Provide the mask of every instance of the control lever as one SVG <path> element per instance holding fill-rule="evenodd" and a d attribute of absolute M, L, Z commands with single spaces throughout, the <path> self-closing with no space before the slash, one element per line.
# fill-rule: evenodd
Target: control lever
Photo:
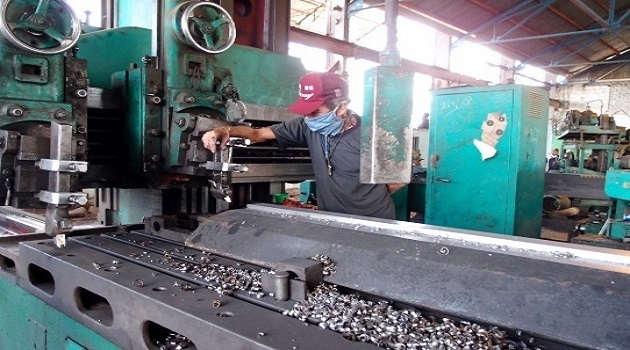
<path fill-rule="evenodd" d="M 245 165 L 232 163 L 233 147 L 245 147 L 251 144 L 251 140 L 244 138 L 231 137 L 227 143 L 227 156 L 223 153 L 226 151 L 217 147 L 217 151 L 213 154 L 213 160 L 200 165 L 200 167 L 213 171 L 214 173 L 212 177 L 209 181 L 210 185 L 210 193 L 216 198 L 231 204 L 231 199 L 230 197 L 232 193 L 229 187 L 228 177 L 226 173 L 235 171 L 242 172 L 248 171 L 248 167 Z"/>
<path fill-rule="evenodd" d="M 227 184 L 225 180 L 226 178 L 223 173 L 217 173 L 219 174 L 214 174 L 212 180 L 209 180 L 210 186 L 210 192 L 214 198 L 222 200 L 228 203 L 231 203 L 231 196 L 232 192 Z"/>
<path fill-rule="evenodd" d="M 228 121 L 235 122 L 243 124 L 247 116 L 247 108 L 245 104 L 241 101 L 236 99 L 229 99 L 226 104 L 226 110 L 227 108 L 226 116 Z"/>

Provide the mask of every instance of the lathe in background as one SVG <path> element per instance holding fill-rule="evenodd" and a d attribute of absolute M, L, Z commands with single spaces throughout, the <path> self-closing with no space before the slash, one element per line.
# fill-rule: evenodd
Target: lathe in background
<path fill-rule="evenodd" d="M 561 224 L 566 222 L 574 243 L 599 245 L 627 249 L 627 245 L 617 243 L 627 241 L 630 236 L 627 230 L 627 220 L 626 216 L 628 204 L 622 189 L 629 168 L 628 131 L 624 128 L 617 126 L 613 117 L 606 114 L 598 114 L 590 110 L 583 111 L 571 110 L 566 113 L 564 120 L 557 124 L 558 139 L 561 143 L 560 152 L 559 169 L 547 172 L 545 178 L 545 211 Z M 560 214 L 574 217 L 573 221 L 563 220 Z"/>

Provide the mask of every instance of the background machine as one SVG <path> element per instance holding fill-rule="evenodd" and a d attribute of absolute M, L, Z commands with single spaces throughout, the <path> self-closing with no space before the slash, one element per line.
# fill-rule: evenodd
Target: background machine
<path fill-rule="evenodd" d="M 204 131 L 218 125 L 246 122 L 258 127 L 290 118 L 283 109 L 294 99 L 295 84 L 304 70 L 298 59 L 253 47 L 251 36 L 238 37 L 236 30 L 260 19 L 261 23 L 282 23 L 270 14 L 288 11 L 288 2 L 267 2 L 257 9 L 266 16 L 247 18 L 210 1 L 178 0 L 119 2 L 119 10 L 132 8 L 156 17 L 145 27 L 146 18 L 119 15 L 120 27 L 81 35 L 79 22 L 66 3 L 60 0 L 0 0 L 0 70 L 0 153 L 1 199 L 13 207 L 45 211 L 46 233 L 31 230 L 39 216 L 3 207 L 6 233 L 0 240 L 0 349 L 250 349 L 535 349 L 626 348 L 630 338 L 625 326 L 630 324 L 630 255 L 618 251 L 543 242 L 527 238 L 273 206 L 243 204 L 266 198 L 280 182 L 308 179 L 311 171 L 307 151 L 296 149 L 280 152 L 270 145 L 240 148 L 246 140 L 233 140 L 231 151 L 212 155 L 199 144 Z M 102 208 L 99 227 L 83 227 L 69 220 L 68 211 L 88 201 L 87 188 L 96 188 Z M 514 127 L 506 136 L 514 148 L 522 147 L 519 137 L 532 137 Z M 232 199 L 231 210 L 223 202 L 228 195 Z M 273 38 L 283 40 L 280 28 Z"/>

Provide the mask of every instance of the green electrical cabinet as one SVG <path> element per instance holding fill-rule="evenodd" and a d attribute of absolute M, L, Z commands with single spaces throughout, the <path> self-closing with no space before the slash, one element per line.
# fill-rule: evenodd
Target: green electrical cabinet
<path fill-rule="evenodd" d="M 540 237 L 542 205 L 544 186 L 545 151 L 548 115 L 549 93 L 541 88 L 517 85 L 500 85 L 489 87 L 472 87 L 438 90 L 434 92 L 430 128 L 429 162 L 427 183 L 426 224 L 512 235 L 534 237 Z"/>

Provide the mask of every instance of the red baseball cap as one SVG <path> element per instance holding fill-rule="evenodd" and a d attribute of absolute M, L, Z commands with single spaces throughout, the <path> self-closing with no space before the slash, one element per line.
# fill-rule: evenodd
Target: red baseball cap
<path fill-rule="evenodd" d="M 288 107 L 288 110 L 299 115 L 308 115 L 329 100 L 340 97 L 348 97 L 348 80 L 343 76 L 336 73 L 309 73 L 302 77 L 299 83 L 298 100 Z"/>

